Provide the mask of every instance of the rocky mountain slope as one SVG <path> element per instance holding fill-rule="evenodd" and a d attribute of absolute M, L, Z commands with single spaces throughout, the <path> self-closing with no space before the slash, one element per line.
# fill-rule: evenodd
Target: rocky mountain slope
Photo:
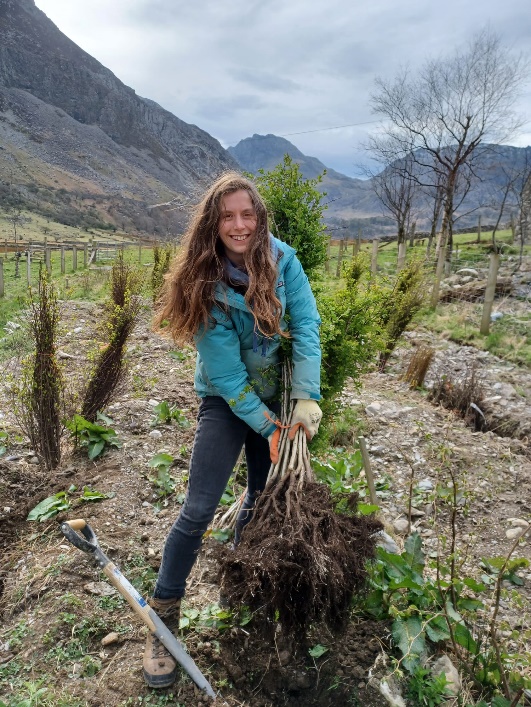
<path fill-rule="evenodd" d="M 164 214 L 147 207 L 178 195 L 189 195 L 223 170 L 236 167 L 236 163 L 214 138 L 196 126 L 187 124 L 154 102 L 139 96 L 112 73 L 65 36 L 31 0 L 0 0 L 0 175 L 4 184 L 16 185 L 21 199 L 35 210 L 64 218 L 95 208 L 101 219 L 120 227 L 162 233 L 177 226 L 183 217 L 179 210 Z"/>

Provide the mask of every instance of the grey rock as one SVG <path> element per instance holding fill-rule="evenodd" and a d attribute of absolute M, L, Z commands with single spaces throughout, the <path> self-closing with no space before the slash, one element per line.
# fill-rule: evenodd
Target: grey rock
<path fill-rule="evenodd" d="M 434 486 L 433 482 L 429 478 L 425 478 L 420 481 L 417 486 L 421 490 L 426 491 L 433 490 Z"/>
<path fill-rule="evenodd" d="M 409 528 L 409 524 L 407 519 L 402 517 L 398 517 L 400 518 L 395 519 L 392 524 L 393 528 L 398 534 L 403 535 L 407 533 Z"/>
<path fill-rule="evenodd" d="M 83 584 L 83 589 L 88 593 L 98 596 L 110 596 L 118 594 L 112 586 L 105 582 L 90 582 L 84 585 Z"/>
<path fill-rule="evenodd" d="M 480 277 L 480 273 L 476 270 L 471 268 L 463 268 L 459 270 L 455 273 L 458 275 L 470 276 L 474 278 L 478 278 Z"/>
<path fill-rule="evenodd" d="M 374 536 L 376 539 L 376 545 L 383 548 L 387 552 L 394 554 L 400 554 L 400 550 L 398 546 L 392 537 L 383 530 L 375 534 Z"/>
<path fill-rule="evenodd" d="M 420 510 L 413 506 L 411 508 L 411 517 L 416 518 L 414 517 L 418 518 L 423 517 L 425 514 L 425 512 Z"/>
<path fill-rule="evenodd" d="M 442 655 L 434 662 L 431 668 L 432 674 L 437 677 L 444 673 L 447 681 L 447 689 L 450 695 L 457 696 L 461 689 L 461 680 L 458 672 L 456 668 L 448 657 L 447 655 Z"/>
<path fill-rule="evenodd" d="M 521 536 L 526 532 L 526 528 L 522 527 L 514 527 L 508 529 L 505 534 L 506 534 L 507 539 L 512 540 L 514 540 Z"/>
<path fill-rule="evenodd" d="M 379 681 L 375 678 L 370 679 L 369 684 L 377 689 L 391 707 L 406 707 L 406 704 L 400 692 L 400 690 L 396 682 L 392 676 L 389 676 Z"/>

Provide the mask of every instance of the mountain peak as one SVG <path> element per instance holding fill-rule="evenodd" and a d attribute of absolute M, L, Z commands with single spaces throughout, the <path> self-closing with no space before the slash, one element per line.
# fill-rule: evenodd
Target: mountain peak
<path fill-rule="evenodd" d="M 0 140 L 5 147 L 0 153 L 0 176 L 11 173 L 16 185 L 28 192 L 27 199 L 31 204 L 31 192 L 26 186 L 63 184 L 76 193 L 89 194 L 87 201 L 97 200 L 109 221 L 119 224 L 133 223 L 140 230 L 151 230 L 157 217 L 165 232 L 179 217 L 178 211 L 159 217 L 159 211 L 149 211 L 149 204 L 167 202 L 176 194 L 191 194 L 225 170 L 236 168 L 236 163 L 213 137 L 196 126 L 187 124 L 153 101 L 139 97 L 133 89 L 125 85 L 108 69 L 69 39 L 31 0 L 0 0 Z M 119 212 L 128 217 L 114 216 Z"/>

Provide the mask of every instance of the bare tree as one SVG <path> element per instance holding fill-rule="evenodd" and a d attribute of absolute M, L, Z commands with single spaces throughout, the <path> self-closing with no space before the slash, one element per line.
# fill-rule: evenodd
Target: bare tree
<path fill-rule="evenodd" d="M 370 141 L 368 148 L 372 153 L 374 158 L 385 166 L 380 172 L 370 174 L 372 187 L 383 207 L 389 214 L 391 219 L 396 223 L 398 248 L 398 258 L 397 267 L 399 271 L 404 266 L 406 240 L 413 214 L 412 210 L 415 198 L 419 190 L 418 184 L 412 175 L 413 162 L 411 154 L 406 156 L 402 159 L 394 160 L 385 165 L 386 147 L 383 142 L 373 137 Z"/>
<path fill-rule="evenodd" d="M 399 159 L 411 154 L 419 167 L 418 178 L 426 186 L 435 186 L 439 182 L 443 191 L 443 212 L 441 232 L 442 245 L 437 266 L 436 283 L 441 281 L 445 252 L 451 257 L 452 233 L 459 179 L 465 172 L 469 173 L 461 183 L 465 185 L 473 174 L 479 146 L 486 142 L 502 143 L 516 133 L 522 122 L 513 109 L 514 102 L 527 76 L 527 64 L 522 55 L 515 55 L 501 44 L 500 38 L 488 29 L 475 36 L 464 50 L 458 50 L 451 56 L 427 61 L 418 73 L 412 76 L 407 69 L 401 71 L 393 81 L 377 80 L 378 91 L 371 97 L 372 108 L 388 121 L 383 129 L 387 141 L 390 158 Z M 432 297 L 432 306 L 438 299 L 438 283 Z"/>
<path fill-rule="evenodd" d="M 521 267 L 524 245 L 529 239 L 531 228 L 531 163 L 527 159 L 525 165 L 517 179 L 515 179 L 512 185 L 512 190 L 518 206 L 519 212 L 515 230 L 515 234 L 519 241 L 519 255 L 518 268 Z"/>

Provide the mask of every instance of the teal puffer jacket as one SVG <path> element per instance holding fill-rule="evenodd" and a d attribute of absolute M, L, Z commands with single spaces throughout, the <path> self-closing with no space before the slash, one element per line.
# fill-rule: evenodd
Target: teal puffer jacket
<path fill-rule="evenodd" d="M 280 335 L 268 338 L 255 331 L 255 321 L 242 295 L 223 283 L 218 283 L 215 299 L 226 306 L 215 306 L 210 313 L 214 321 L 208 329 L 201 329 L 196 336 L 197 358 L 194 385 L 199 397 L 219 396 L 226 400 L 236 414 L 257 432 L 267 438 L 276 428 L 266 414 L 275 419 L 265 403 L 275 395 L 278 385 Z M 279 252 L 276 294 L 282 304 L 281 329 L 289 328 L 283 316 L 288 313 L 293 355 L 293 374 L 291 398 L 320 400 L 320 368 L 321 354 L 319 338 L 320 319 L 308 280 L 291 246 L 273 238 Z"/>

